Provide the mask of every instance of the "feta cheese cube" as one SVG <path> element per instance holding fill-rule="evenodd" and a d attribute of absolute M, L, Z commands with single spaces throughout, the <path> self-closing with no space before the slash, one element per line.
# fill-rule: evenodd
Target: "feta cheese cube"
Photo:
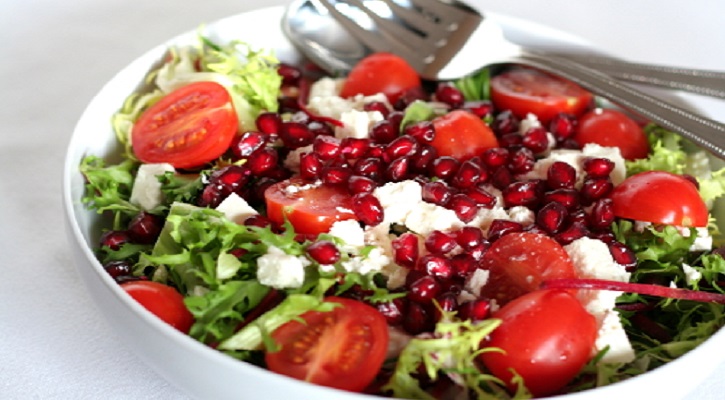
<path fill-rule="evenodd" d="M 380 187 L 378 187 L 373 191 L 373 195 L 379 200 L 384 212 L 384 217 L 383 224 L 393 224 L 391 223 L 403 224 L 411 212 L 418 208 L 419 204 L 422 203 L 422 186 L 418 182 L 411 180 L 407 180 L 399 182 L 390 182 Z"/>
<path fill-rule="evenodd" d="M 509 220 L 519 223 L 525 227 L 531 225 L 535 222 L 535 213 L 530 209 L 526 207 L 522 206 L 515 206 L 508 209 Z"/>
<path fill-rule="evenodd" d="M 257 272 L 257 280 L 263 284 L 277 289 L 298 288 L 303 284 L 305 276 L 305 267 L 311 264 L 310 261 L 303 257 L 298 257 L 286 254 L 284 251 L 274 246 L 270 246 L 265 254 L 258 258 L 257 263 L 258 267 Z"/>
<path fill-rule="evenodd" d="M 134 182 L 130 198 L 130 202 L 138 205 L 145 210 L 150 210 L 160 205 L 163 200 L 163 194 L 161 190 L 161 184 L 156 176 L 163 175 L 167 172 L 174 172 L 175 170 L 171 164 L 165 163 L 156 163 L 154 164 L 142 164 L 138 170 Z"/>
<path fill-rule="evenodd" d="M 469 275 L 464 285 L 464 289 L 468 292 L 474 295 L 476 298 L 480 296 L 482 288 L 487 284 L 490 275 L 490 271 L 477 268 L 473 273 Z"/>
<path fill-rule="evenodd" d="M 258 212 L 246 202 L 246 200 L 235 193 L 232 193 L 224 199 L 216 208 L 216 210 L 221 212 L 231 221 L 241 225 L 248 217 L 259 214 Z"/>
<path fill-rule="evenodd" d="M 444 231 L 449 231 L 459 229 L 465 224 L 459 219 L 454 211 L 428 202 L 421 201 L 408 213 L 405 219 L 405 224 L 407 228 L 416 233 L 423 236 L 427 236 L 435 230 Z"/>
<path fill-rule="evenodd" d="M 342 139 L 350 137 L 353 138 L 365 138 L 369 137 L 369 130 L 375 123 L 384 119 L 383 115 L 377 111 L 360 111 L 352 109 L 341 113 L 338 119 L 343 123 L 343 126 L 339 126 L 335 128 L 335 137 Z"/>
<path fill-rule="evenodd" d="M 356 253 L 365 246 L 365 235 L 363 230 L 358 221 L 351 219 L 334 222 L 329 231 L 329 234 L 340 239 L 345 243 L 341 251 Z"/>

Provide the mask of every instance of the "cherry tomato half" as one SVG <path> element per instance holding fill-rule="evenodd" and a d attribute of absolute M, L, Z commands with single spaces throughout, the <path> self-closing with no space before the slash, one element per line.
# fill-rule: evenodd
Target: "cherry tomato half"
<path fill-rule="evenodd" d="M 556 115 L 560 113 L 567 113 L 579 116 L 589 108 L 593 101 L 592 94 L 570 81 L 532 69 L 518 67 L 506 71 L 493 77 L 491 81 L 491 99 L 495 107 L 499 110 L 511 110 L 518 118 L 523 118 L 529 113 L 535 114 L 542 123 L 546 124 Z"/>
<path fill-rule="evenodd" d="M 389 338 L 386 320 L 376 309 L 362 302 L 345 298 L 329 297 L 325 301 L 341 304 L 329 312 L 310 311 L 300 316 L 303 321 L 293 320 L 283 325 L 272 333 L 272 337 L 281 347 L 280 351 L 266 353 L 265 360 L 271 371 L 320 385 L 351 391 L 359 392 L 371 383 L 379 371 L 385 358 Z"/>
<path fill-rule="evenodd" d="M 596 109 L 586 113 L 579 119 L 574 139 L 581 145 L 589 143 L 595 143 L 607 147 L 618 147 L 623 158 L 630 160 L 647 157 L 649 150 L 649 142 L 642 128 L 637 123 L 624 113 L 611 109 Z"/>
<path fill-rule="evenodd" d="M 529 232 L 520 232 L 507 234 L 496 240 L 485 254 L 482 261 L 482 268 L 489 270 L 489 281 L 482 289 L 481 295 L 496 300 L 498 304 L 504 304 L 527 293 L 538 289 L 542 281 L 549 279 L 556 279 L 575 278 L 576 274 L 571 259 L 561 245 L 552 238 L 546 235 Z"/>
<path fill-rule="evenodd" d="M 184 333 L 188 333 L 194 322 L 194 318 L 185 305 L 182 296 L 178 291 L 171 287 L 157 282 L 140 280 L 138 281 L 132 281 L 121 284 L 121 287 L 133 298 L 145 308 L 165 322 Z"/>
<path fill-rule="evenodd" d="M 499 348 L 505 352 L 485 352 L 481 354 L 481 359 L 486 367 L 496 376 L 505 382 L 513 392 L 517 386 L 510 381 L 513 377 L 512 369 L 523 378 L 525 386 L 536 396 L 546 396 L 559 390 L 575 377 L 591 357 L 598 330 L 595 318 L 587 312 L 575 296 L 568 291 L 560 290 L 538 290 L 515 299 L 493 314 L 493 318 L 500 318 L 502 322 L 482 345 Z"/>
<path fill-rule="evenodd" d="M 689 227 L 703 227 L 707 226 L 709 214 L 707 207 L 694 184 L 682 176 L 662 171 L 647 171 L 632 176 L 626 179 L 619 185 L 615 187 L 611 195 L 614 205 L 614 214 L 618 217 L 661 224 Z"/>
<path fill-rule="evenodd" d="M 216 82 L 196 82 L 182 87 L 170 93 L 144 112 L 133 126 L 131 136 L 134 154 L 145 163 L 169 163 L 178 168 L 190 168 L 200 166 L 221 156 L 229 146 L 238 129 L 238 118 L 235 112 L 231 98 L 227 90 Z"/>
<path fill-rule="evenodd" d="M 381 52 L 372 54 L 362 59 L 355 65 L 346 79 L 340 93 L 340 97 L 351 97 L 358 94 L 371 95 L 384 92 L 390 102 L 393 105 L 405 91 L 421 86 L 421 81 L 416 71 L 402 58 L 394 54 Z"/>
<path fill-rule="evenodd" d="M 283 224 L 286 218 L 293 225 L 296 233 L 315 234 L 328 232 L 331 226 L 337 221 L 357 218 L 352 210 L 352 198 L 344 186 L 318 185 L 312 185 L 308 182 L 298 178 L 293 178 L 274 184 L 265 190 L 265 199 L 268 218 L 275 223 Z"/>
<path fill-rule="evenodd" d="M 437 151 L 439 156 L 451 156 L 460 160 L 465 160 L 480 154 L 486 149 L 498 146 L 498 142 L 492 130 L 483 121 L 483 120 L 471 112 L 462 110 L 455 110 L 433 120 L 433 124 L 435 129 L 435 136 L 431 144 Z"/>

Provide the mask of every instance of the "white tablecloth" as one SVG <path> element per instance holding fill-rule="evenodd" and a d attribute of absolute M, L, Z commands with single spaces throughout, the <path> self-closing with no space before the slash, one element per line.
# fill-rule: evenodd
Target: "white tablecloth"
<path fill-rule="evenodd" d="M 102 84 L 130 61 L 170 37 L 225 16 L 261 7 L 286 4 L 280 0 L 143 0 L 16 0 L 5 0 L 0 3 L 0 240 L 0 399 L 61 399 L 130 398 L 177 399 L 186 397 L 155 374 L 118 341 L 86 293 L 72 263 L 64 234 L 60 191 L 61 173 L 64 151 L 78 116 Z M 475 6 L 544 23 L 579 35 L 612 54 L 639 61 L 725 70 L 725 29 L 722 24 L 725 3 L 718 0 L 683 1 L 611 0 L 604 1 L 522 0 L 514 2 L 478 0 Z M 722 399 L 725 392 L 725 362 L 688 399 Z M 708 100 L 701 105 L 725 121 L 725 102 Z"/>

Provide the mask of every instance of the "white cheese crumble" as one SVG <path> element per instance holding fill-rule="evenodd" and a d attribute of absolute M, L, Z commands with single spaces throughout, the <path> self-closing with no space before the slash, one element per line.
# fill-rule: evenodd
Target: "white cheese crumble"
<path fill-rule="evenodd" d="M 696 269 L 688 264 L 687 263 L 683 263 L 682 265 L 682 269 L 685 274 L 686 278 L 688 284 L 692 284 L 699 281 L 702 277 L 702 276 L 701 272 Z"/>
<path fill-rule="evenodd" d="M 350 253 L 356 253 L 365 246 L 365 239 L 364 232 L 358 221 L 351 219 L 346 220 L 336 221 L 331 227 L 328 233 L 332 236 L 341 240 L 345 243 L 340 250 Z"/>
<path fill-rule="evenodd" d="M 525 227 L 531 225 L 535 222 L 535 213 L 530 209 L 526 207 L 522 206 L 515 206 L 508 209 L 509 219 L 512 221 L 519 223 Z"/>
<path fill-rule="evenodd" d="M 303 257 L 298 257 L 286 254 L 284 251 L 274 246 L 269 246 L 266 253 L 257 259 L 258 268 L 257 271 L 257 279 L 261 284 L 278 289 L 295 288 L 299 288 L 303 284 L 305 276 L 305 267 L 311 264 L 310 261 Z"/>
<path fill-rule="evenodd" d="M 170 164 L 166 163 L 156 163 L 152 164 L 142 164 L 139 168 L 135 178 L 130 198 L 130 202 L 138 205 L 145 210 L 150 210 L 160 205 L 163 200 L 163 194 L 161 190 L 161 184 L 157 177 L 166 173 L 175 171 L 174 167 Z"/>
<path fill-rule="evenodd" d="M 216 210 L 222 212 L 229 220 L 238 224 L 243 224 L 245 220 L 251 216 L 259 214 L 256 210 L 248 204 L 246 200 L 235 193 L 232 193 L 224 199 L 216 208 Z"/>
<path fill-rule="evenodd" d="M 597 290 L 579 290 L 578 297 L 587 311 L 597 319 L 598 332 L 594 352 L 599 352 L 609 345 L 609 349 L 600 361 L 604 363 L 619 362 L 629 362 L 634 360 L 634 352 L 624 330 L 618 315 L 614 310 L 616 299 L 621 293 L 617 291 Z M 578 277 L 611 280 L 625 282 L 629 281 L 630 275 L 625 268 L 614 261 L 605 243 L 599 240 L 583 237 L 564 247 L 571 259 Z"/>
<path fill-rule="evenodd" d="M 343 123 L 343 126 L 339 126 L 335 127 L 335 137 L 339 139 L 349 138 L 368 138 L 370 130 L 375 123 L 384 120 L 383 115 L 378 111 L 359 111 L 354 109 L 342 112 L 338 119 Z"/>
<path fill-rule="evenodd" d="M 480 296 L 482 288 L 487 284 L 490 275 L 490 271 L 478 268 L 473 273 L 469 275 L 464 285 L 464 289 L 478 298 Z"/>
<path fill-rule="evenodd" d="M 590 143 L 585 145 L 582 150 L 560 149 L 551 151 L 548 157 L 538 160 L 535 164 L 533 170 L 523 175 L 522 178 L 529 179 L 546 179 L 548 170 L 551 165 L 558 161 L 565 162 L 570 165 L 576 170 L 577 180 L 577 187 L 581 187 L 585 174 L 583 167 L 584 161 L 589 158 L 604 158 L 608 159 L 614 163 L 614 168 L 610 175 L 610 179 L 615 186 L 621 183 L 626 177 L 625 161 L 619 149 L 615 147 L 604 147 L 597 144 Z"/>
<path fill-rule="evenodd" d="M 284 167 L 288 169 L 298 175 L 300 171 L 300 157 L 303 153 L 307 153 L 313 150 L 313 145 L 308 145 L 290 151 L 283 162 Z"/>
<path fill-rule="evenodd" d="M 389 182 L 382 186 L 378 187 L 373 191 L 373 195 L 378 199 L 384 211 L 384 217 L 383 224 L 393 224 L 391 223 L 403 224 L 410 213 L 416 209 L 422 201 L 422 186 L 418 182 L 411 180 L 406 180 L 399 182 Z"/>

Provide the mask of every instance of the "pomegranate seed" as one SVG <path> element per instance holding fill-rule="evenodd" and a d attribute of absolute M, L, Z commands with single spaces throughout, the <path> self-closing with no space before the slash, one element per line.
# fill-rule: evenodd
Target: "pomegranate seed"
<path fill-rule="evenodd" d="M 306 122 L 309 118 L 306 113 L 300 112 L 300 106 L 298 100 L 296 96 L 291 96 L 283 95 L 278 98 L 278 105 L 279 103 L 278 112 L 281 113 L 292 113 L 297 114 L 292 117 L 297 122 L 302 116 Z M 291 90 L 288 92 L 292 92 Z"/>
<path fill-rule="evenodd" d="M 455 175 L 458 170 L 460 166 L 460 162 L 455 158 L 448 156 L 443 156 L 437 158 L 432 161 L 431 166 L 431 173 L 432 177 L 435 177 L 443 180 L 447 180 L 451 178 Z"/>
<path fill-rule="evenodd" d="M 383 171 L 384 166 L 383 162 L 380 158 L 372 157 L 367 157 L 356 162 L 353 168 L 354 174 L 364 176 L 372 180 L 377 181 L 381 178 Z"/>
<path fill-rule="evenodd" d="M 398 137 L 398 131 L 389 120 L 382 120 L 374 123 L 370 131 L 369 136 L 373 142 L 382 144 L 389 143 Z"/>
<path fill-rule="evenodd" d="M 412 269 L 413 270 L 409 270 L 406 276 L 405 281 L 405 287 L 410 287 L 414 282 L 423 277 L 428 275 L 425 271 Z"/>
<path fill-rule="evenodd" d="M 279 182 L 276 180 L 265 176 L 255 182 L 254 183 L 250 195 L 247 199 L 250 204 L 255 204 L 255 202 L 259 203 L 263 203 L 265 198 L 264 195 L 265 192 L 272 184 Z"/>
<path fill-rule="evenodd" d="M 268 136 L 259 132 L 249 131 L 251 132 L 246 132 L 241 136 L 235 138 L 230 147 L 230 150 L 234 159 L 239 160 L 247 157 L 267 143 Z"/>
<path fill-rule="evenodd" d="M 477 203 L 470 197 L 462 193 L 457 193 L 452 196 L 447 205 L 448 208 L 454 211 L 459 219 L 465 223 L 469 222 L 474 219 L 479 209 Z"/>
<path fill-rule="evenodd" d="M 432 122 L 428 121 L 421 121 L 413 123 L 407 125 L 404 130 L 404 134 L 410 136 L 423 143 L 429 143 L 434 139 L 435 135 L 435 129 Z"/>
<path fill-rule="evenodd" d="M 308 128 L 312 133 L 313 137 L 322 136 L 334 136 L 334 131 L 332 127 L 328 124 L 323 122 L 313 120 L 307 124 Z"/>
<path fill-rule="evenodd" d="M 562 245 L 566 245 L 572 242 L 585 236 L 588 236 L 589 232 L 583 222 L 575 221 L 570 224 L 568 228 L 558 233 L 553 238 Z"/>
<path fill-rule="evenodd" d="M 318 179 L 322 170 L 323 166 L 323 162 L 316 153 L 311 152 L 307 152 L 300 155 L 300 176 L 305 179 L 310 180 L 314 180 Z"/>
<path fill-rule="evenodd" d="M 524 206 L 532 208 L 540 201 L 539 193 L 539 182 L 532 180 L 528 181 L 521 181 L 513 182 L 504 189 L 502 193 L 504 201 L 505 207 L 508 208 L 516 206 Z"/>
<path fill-rule="evenodd" d="M 442 83 L 437 86 L 435 92 L 435 96 L 436 100 L 448 104 L 452 108 L 460 108 L 464 103 L 464 97 L 461 91 L 451 84 L 447 83 Z"/>
<path fill-rule="evenodd" d="M 532 151 L 525 147 L 521 147 L 514 150 L 510 153 L 508 169 L 509 168 L 513 174 L 523 174 L 532 170 L 536 161 L 534 155 Z"/>
<path fill-rule="evenodd" d="M 394 326 L 400 325 L 403 321 L 404 316 L 406 313 L 407 303 L 404 298 L 397 298 L 390 301 L 382 303 L 377 303 L 376 306 L 377 310 L 384 316 L 388 324 Z"/>
<path fill-rule="evenodd" d="M 500 147 L 486 149 L 481 157 L 482 163 L 491 169 L 495 169 L 504 165 L 507 164 L 509 156 L 509 152 L 507 149 Z"/>
<path fill-rule="evenodd" d="M 699 190 L 700 186 L 700 185 L 697 179 L 693 176 L 689 174 L 681 174 L 682 177 L 689 181 Z"/>
<path fill-rule="evenodd" d="M 352 171 L 350 168 L 346 167 L 327 166 L 322 168 L 320 175 L 321 178 L 324 183 L 332 185 L 338 185 L 347 184 L 349 180 L 352 175 Z"/>
<path fill-rule="evenodd" d="M 603 198 L 594 202 L 593 206 L 590 211 L 588 221 L 590 227 L 595 230 L 606 230 L 610 228 L 615 219 L 613 201 L 609 198 Z"/>
<path fill-rule="evenodd" d="M 391 111 L 386 118 L 392 125 L 394 129 L 398 132 L 400 131 L 401 124 L 403 119 L 404 119 L 405 113 L 401 111 Z"/>
<path fill-rule="evenodd" d="M 407 296 L 411 301 L 422 304 L 428 304 L 439 294 L 441 289 L 440 285 L 434 276 L 429 275 L 425 275 L 412 283 L 409 287 Z"/>
<path fill-rule="evenodd" d="M 557 139 L 559 141 L 569 138 L 573 135 L 576 127 L 576 117 L 570 114 L 561 113 L 554 116 L 550 121 L 549 126 L 549 130 Z"/>
<path fill-rule="evenodd" d="M 117 279 L 123 277 L 133 276 L 133 268 L 131 264 L 127 261 L 123 260 L 124 261 L 111 261 L 105 264 L 104 265 L 104 269 L 112 278 Z"/>
<path fill-rule="evenodd" d="M 390 181 L 397 182 L 407 179 L 409 170 L 411 162 L 410 157 L 400 157 L 393 160 L 387 167 L 385 171 L 385 177 Z"/>
<path fill-rule="evenodd" d="M 369 146 L 369 143 L 368 139 L 348 137 L 343 139 L 340 144 L 341 149 L 341 153 L 348 159 L 357 159 L 363 157 L 367 151 Z"/>
<path fill-rule="evenodd" d="M 511 184 L 513 183 L 513 177 L 511 173 L 507 168 L 503 167 L 499 167 L 493 172 L 491 181 L 494 187 L 500 190 L 503 190 Z"/>
<path fill-rule="evenodd" d="M 340 252 L 333 242 L 326 240 L 320 240 L 309 245 L 306 250 L 308 255 L 314 260 L 320 264 L 327 265 L 331 265 L 337 263 L 340 259 Z"/>
<path fill-rule="evenodd" d="M 483 320 L 487 318 L 489 314 L 490 310 L 490 305 L 489 301 L 482 299 L 477 299 L 462 303 L 458 308 L 458 316 L 463 320 L 470 320 L 474 322 Z"/>
<path fill-rule="evenodd" d="M 419 148 L 418 152 L 413 159 L 412 167 L 414 171 L 421 172 L 427 172 L 434 159 L 438 158 L 437 150 L 433 147 L 427 144 L 422 144 Z"/>
<path fill-rule="evenodd" d="M 543 152 L 549 148 L 549 143 L 548 134 L 546 130 L 542 127 L 531 127 L 524 133 L 522 143 L 523 145 L 535 154 L 538 154 Z"/>
<path fill-rule="evenodd" d="M 419 244 L 417 235 L 410 233 L 404 233 L 391 242 L 395 263 L 408 268 L 413 268 L 418 260 L 419 252 Z"/>
<path fill-rule="evenodd" d="M 461 164 L 451 183 L 455 187 L 459 189 L 464 189 L 472 187 L 479 182 L 483 174 L 482 167 L 478 164 L 471 160 L 467 160 Z"/>
<path fill-rule="evenodd" d="M 280 63 L 277 69 L 278 74 L 282 77 L 282 83 L 285 85 L 296 85 L 299 81 L 302 75 L 302 73 L 299 68 L 285 63 Z"/>
<path fill-rule="evenodd" d="M 253 227 L 266 228 L 272 226 L 272 221 L 262 215 L 256 214 L 257 215 L 252 215 L 248 217 L 244 220 L 243 225 Z"/>
<path fill-rule="evenodd" d="M 478 116 L 480 118 L 485 118 L 493 114 L 493 104 L 489 101 L 483 100 L 481 101 L 468 101 L 464 102 L 462 108 L 467 110 Z"/>
<path fill-rule="evenodd" d="M 588 218 L 586 213 L 583 209 L 579 208 L 570 212 L 568 217 L 569 223 L 576 223 L 574 222 L 580 223 L 585 225 L 587 224 L 587 220 Z"/>
<path fill-rule="evenodd" d="M 491 124 L 492 129 L 496 135 L 500 137 L 506 134 L 511 133 L 518 132 L 520 123 L 519 119 L 509 110 L 504 110 L 496 115 L 493 120 Z"/>
<path fill-rule="evenodd" d="M 434 320 L 424 305 L 413 302 L 408 303 L 406 312 L 403 319 L 402 326 L 405 331 L 412 335 L 416 335 L 425 332 L 433 331 L 434 326 Z"/>
<path fill-rule="evenodd" d="M 444 182 L 440 181 L 434 181 L 425 183 L 422 188 L 422 197 L 424 201 L 441 206 L 445 206 L 451 198 L 452 194 L 451 190 Z"/>
<path fill-rule="evenodd" d="M 249 178 L 250 170 L 242 166 L 234 165 L 230 165 L 214 172 L 210 178 L 210 183 L 221 186 L 222 193 L 228 195 L 229 193 L 236 192 L 244 186 L 248 182 Z"/>
<path fill-rule="evenodd" d="M 330 136 L 316 136 L 313 142 L 313 150 L 318 156 L 322 160 L 331 160 L 337 157 L 341 154 L 341 144 L 340 140 L 334 137 Z"/>
<path fill-rule="evenodd" d="M 556 161 L 548 168 L 546 181 L 547 185 L 550 189 L 573 188 L 577 180 L 575 168 L 566 162 Z"/>
<path fill-rule="evenodd" d="M 484 237 L 483 232 L 480 228 L 471 226 L 466 226 L 455 232 L 455 237 L 456 241 L 464 250 L 469 252 L 474 249 L 482 245 L 487 246 L 488 244 L 487 240 Z"/>
<path fill-rule="evenodd" d="M 357 175 L 354 175 L 349 177 L 348 184 L 348 191 L 350 194 L 367 193 L 371 193 L 377 186 L 376 182 L 366 177 Z"/>
<path fill-rule="evenodd" d="M 426 249 L 431 253 L 436 254 L 445 254 L 453 250 L 457 245 L 455 238 L 443 232 L 438 230 L 433 230 L 428 236 L 425 240 L 424 244 Z"/>
<path fill-rule="evenodd" d="M 444 295 L 448 293 L 458 295 L 462 292 L 463 288 L 461 282 L 457 280 L 451 279 L 445 281 L 439 282 L 441 286 L 441 293 Z"/>
<path fill-rule="evenodd" d="M 554 234 L 558 232 L 563 228 L 567 215 L 567 208 L 561 204 L 556 202 L 550 202 L 541 208 L 536 215 L 536 224 L 549 234 Z"/>
<path fill-rule="evenodd" d="M 482 185 L 478 185 L 468 189 L 464 192 L 467 196 L 471 197 L 479 206 L 484 208 L 491 209 L 497 202 L 497 198 L 493 195 L 488 192 Z"/>
<path fill-rule="evenodd" d="M 461 279 L 465 279 L 477 268 L 478 264 L 475 258 L 470 255 L 465 253 L 461 253 L 456 255 L 452 257 L 450 261 L 454 276 Z"/>
<path fill-rule="evenodd" d="M 448 259 L 442 256 L 438 256 L 433 254 L 426 254 L 418 259 L 415 267 L 417 270 L 424 271 L 429 275 L 441 281 L 448 281 L 453 275 L 453 270 Z"/>
<path fill-rule="evenodd" d="M 418 143 L 416 139 L 408 135 L 403 135 L 396 138 L 385 147 L 385 152 L 384 156 L 388 162 L 396 159 L 400 157 L 408 157 L 414 155 L 418 149 Z"/>
<path fill-rule="evenodd" d="M 608 177 L 615 167 L 614 162 L 608 159 L 604 158 L 587 158 L 583 164 L 583 168 L 587 175 L 592 178 L 604 178 Z"/>
<path fill-rule="evenodd" d="M 613 184 L 609 178 L 586 178 L 580 190 L 582 200 L 584 204 L 589 204 L 608 195 L 613 190 Z"/>
<path fill-rule="evenodd" d="M 637 265 L 637 260 L 636 256 L 632 250 L 624 244 L 615 240 L 614 242 L 608 244 L 609 250 L 613 258 L 616 263 L 625 267 L 628 272 L 632 272 L 636 269 Z"/>
<path fill-rule="evenodd" d="M 524 227 L 519 223 L 514 221 L 498 219 L 494 219 L 491 224 L 488 231 L 488 241 L 493 242 L 503 236 L 509 233 L 522 232 Z"/>
<path fill-rule="evenodd" d="M 596 231 L 594 232 L 590 232 L 589 236 L 590 238 L 599 240 L 609 245 L 610 244 L 616 241 L 616 238 L 614 234 L 610 231 Z"/>
<path fill-rule="evenodd" d="M 155 242 L 159 235 L 163 227 L 164 221 L 162 217 L 145 212 L 141 212 L 134 217 L 130 222 L 128 226 L 128 234 L 133 242 L 143 244 L 151 244 Z"/>
<path fill-rule="evenodd" d="M 369 145 L 367 155 L 369 157 L 377 158 L 382 160 L 385 153 L 384 146 L 384 144 L 381 144 L 373 143 Z"/>
<path fill-rule="evenodd" d="M 270 112 L 264 112 L 259 115 L 256 120 L 256 125 L 260 131 L 266 134 L 270 134 L 277 133 L 281 130 L 282 122 L 280 115 L 276 113 Z"/>
<path fill-rule="evenodd" d="M 226 196 L 222 196 L 221 189 L 220 185 L 210 185 L 205 186 L 202 192 L 197 201 L 199 206 L 204 207 L 216 208 Z"/>
<path fill-rule="evenodd" d="M 286 146 L 291 149 L 294 149 L 312 144 L 315 137 L 306 124 L 299 122 L 290 122 L 292 121 L 283 123 L 279 132 L 280 137 Z"/>
<path fill-rule="evenodd" d="M 579 198 L 579 192 L 574 189 L 558 189 L 551 191 L 544 193 L 544 203 L 552 202 L 556 202 L 563 205 L 565 207 L 570 211 L 576 209 L 580 205 Z"/>
<path fill-rule="evenodd" d="M 127 243 L 131 243 L 131 238 L 127 231 L 123 231 L 115 230 L 111 230 L 103 233 L 100 238 L 100 247 L 108 248 L 115 251 L 120 249 L 123 245 Z"/>
<path fill-rule="evenodd" d="M 264 147 L 251 154 L 248 159 L 246 164 L 245 164 L 254 175 L 261 175 L 267 172 L 277 165 L 278 159 L 278 153 L 272 147 Z"/>
<path fill-rule="evenodd" d="M 558 148 L 563 149 L 579 150 L 583 147 L 573 138 L 568 138 L 564 140 L 559 142 L 558 143 Z"/>
<path fill-rule="evenodd" d="M 427 95 L 423 89 L 423 88 L 418 86 L 418 87 L 411 88 L 404 91 L 397 100 L 394 105 L 395 110 L 404 111 L 409 105 L 418 100 L 427 100 Z"/>
<path fill-rule="evenodd" d="M 443 312 L 450 313 L 456 310 L 458 306 L 457 295 L 453 293 L 445 291 L 435 299 L 438 305 L 438 306 L 433 308 L 435 321 L 440 321 L 443 317 Z"/>
<path fill-rule="evenodd" d="M 355 213 L 363 223 L 370 226 L 374 226 L 382 222 L 384 216 L 383 213 L 383 209 L 378 199 L 372 193 L 360 193 L 353 196 L 353 209 Z"/>
<path fill-rule="evenodd" d="M 522 146 L 523 142 L 523 136 L 516 132 L 511 133 L 507 133 L 500 136 L 498 142 L 501 147 L 509 149 L 513 149 Z"/>
<path fill-rule="evenodd" d="M 363 105 L 363 110 L 370 112 L 376 111 L 382 114 L 383 118 L 387 118 L 390 113 L 390 110 L 386 104 L 382 102 L 378 101 L 372 101 Z"/>

